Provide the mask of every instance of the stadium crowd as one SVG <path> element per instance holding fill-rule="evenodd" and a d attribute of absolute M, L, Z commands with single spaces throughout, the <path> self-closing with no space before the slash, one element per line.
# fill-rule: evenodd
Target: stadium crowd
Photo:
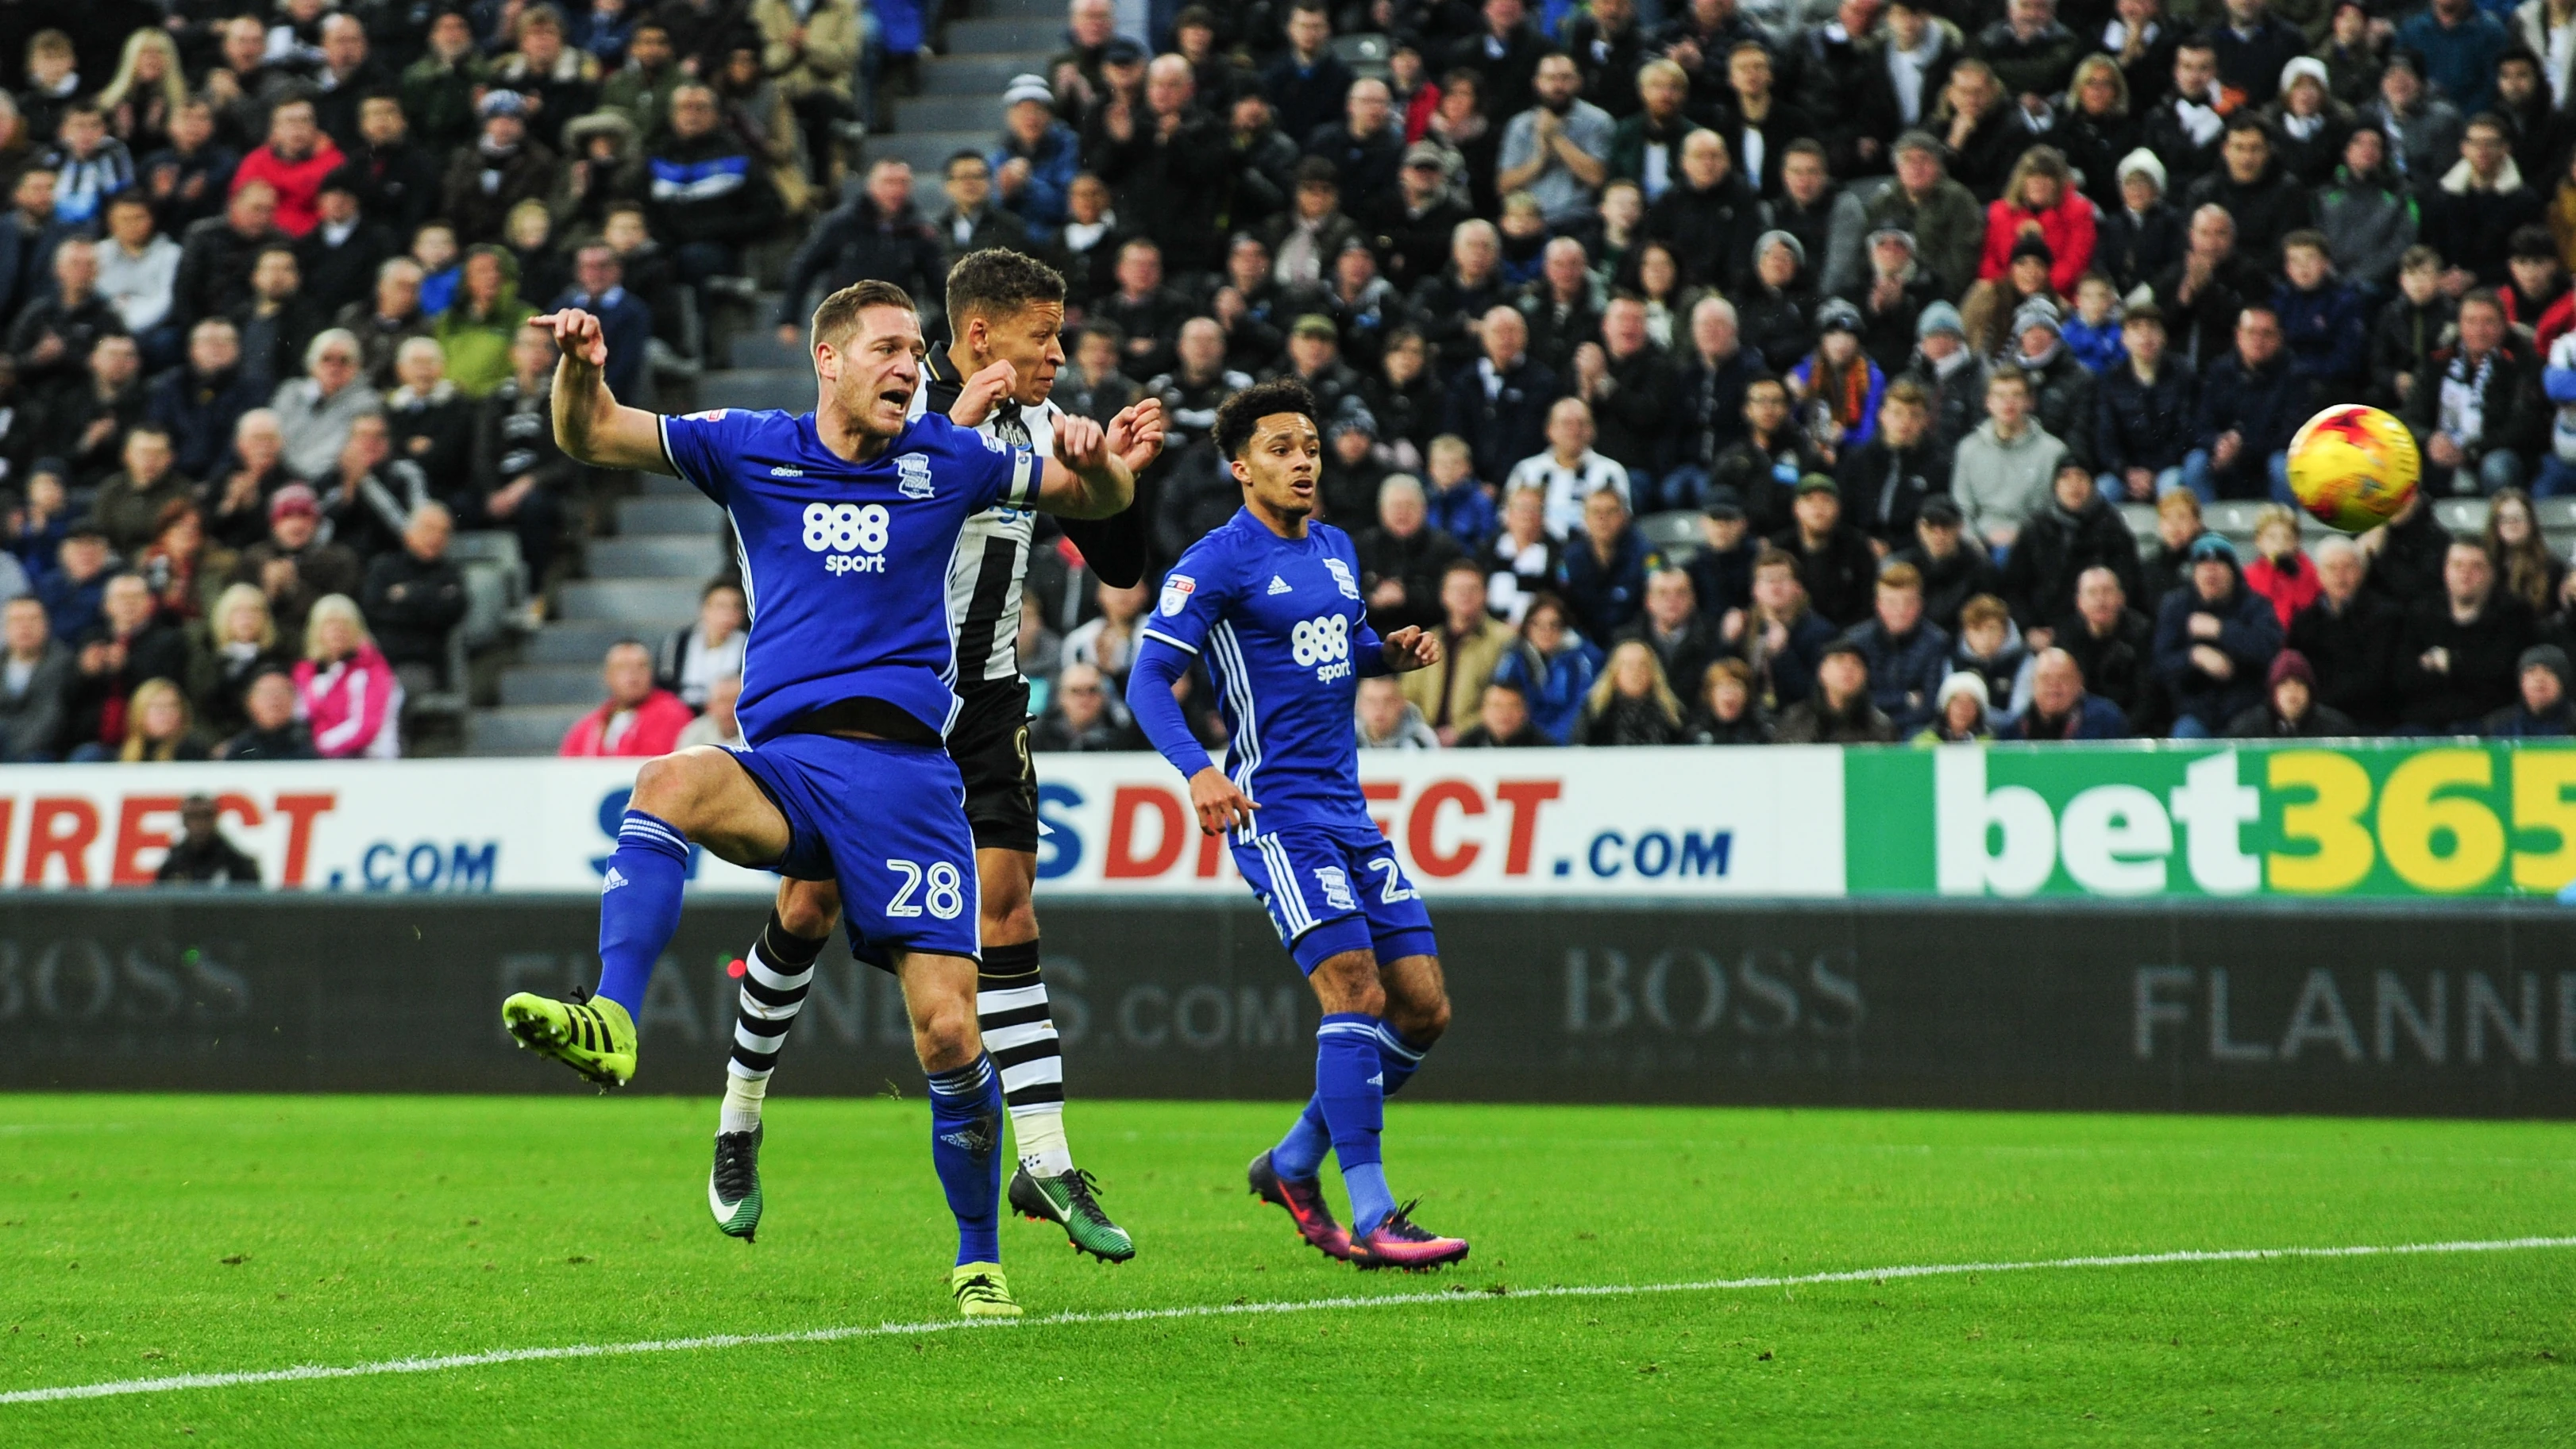
<path fill-rule="evenodd" d="M 390 755 L 406 698 L 457 686 L 446 641 L 465 605 L 448 542 L 456 527 L 510 532 L 539 582 L 576 567 L 603 487 L 552 448 L 540 306 L 586 305 L 606 321 L 612 387 L 633 398 L 716 365 L 694 320 L 783 276 L 774 324 L 792 333 L 821 292 L 866 276 L 905 284 L 935 320 L 948 262 L 985 245 L 1030 249 L 1068 278 L 1068 355 L 1054 398 L 1095 417 L 1158 395 L 1174 429 L 1139 498 L 1165 564 L 1239 501 L 1207 434 L 1217 403 L 1259 377 L 1302 378 L 1324 412 L 1323 514 L 1355 535 L 1371 621 L 1440 631 L 1442 667 L 1363 686 L 1355 728 L 1369 747 L 2570 732 L 2567 576 L 2533 504 L 2576 488 L 2576 3 L 2341 0 L 1274 0 L 1181 9 L 1072 0 L 1061 56 L 995 98 L 993 143 L 948 158 L 935 216 L 898 160 L 843 173 L 843 122 L 885 116 L 871 79 L 938 35 L 914 0 L 453 0 L 98 0 L 36 26 L 51 7 L 1 6 L 0 485 L 8 489 L 0 752 L 13 759 Z M 1060 541 L 1036 554 L 1021 652 L 1040 689 L 1036 749 L 1138 748 L 1121 694 L 1154 590 L 1099 587 Z M 2203 526 L 2204 502 L 2286 502 L 2285 444 L 2331 400 L 2391 409 L 2422 443 L 2424 492 L 2386 528 L 2308 545 L 2288 507 L 2263 513 L 2244 548 Z M 564 739 L 565 754 L 641 754 L 730 735 L 743 599 L 720 580 L 687 630 L 609 651 L 602 704 Z M 2453 537 L 2427 499 L 2489 499 L 2483 534 Z M 2119 506 L 2156 509 L 2144 548 Z M 1192 719 L 1220 734 L 1200 679 Z"/>

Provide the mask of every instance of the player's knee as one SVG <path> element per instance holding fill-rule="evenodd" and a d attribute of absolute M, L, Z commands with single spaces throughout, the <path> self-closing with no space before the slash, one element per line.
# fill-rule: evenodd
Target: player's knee
<path fill-rule="evenodd" d="M 1311 980 L 1323 1009 L 1328 1013 L 1380 1015 L 1387 1000 L 1374 962 L 1366 952 L 1347 952 L 1328 958 L 1316 967 Z"/>
<path fill-rule="evenodd" d="M 914 1011 L 912 1023 L 917 1056 L 927 1072 L 949 1071 L 973 1060 L 982 1048 L 974 1009 L 971 998 L 964 1001 L 943 1001 L 926 1003 Z"/>
<path fill-rule="evenodd" d="M 987 943 L 1012 944 L 1038 939 L 1038 922 L 1032 901 L 1023 895 L 1017 901 L 996 903 L 988 897 L 979 916 L 980 938 Z"/>
<path fill-rule="evenodd" d="M 810 939 L 827 936 L 836 924 L 840 904 L 836 888 L 830 882 L 783 881 L 775 908 L 782 924 L 791 934 Z"/>
<path fill-rule="evenodd" d="M 714 770 L 731 766 L 685 751 L 649 759 L 640 767 L 629 803 L 630 808 L 651 814 L 684 830 L 690 829 L 715 787 Z"/>
<path fill-rule="evenodd" d="M 1450 1023 L 1451 1007 L 1444 991 L 1434 990 L 1427 999 L 1391 995 L 1384 1014 L 1396 1029 L 1416 1042 L 1426 1045 L 1442 1036 Z"/>

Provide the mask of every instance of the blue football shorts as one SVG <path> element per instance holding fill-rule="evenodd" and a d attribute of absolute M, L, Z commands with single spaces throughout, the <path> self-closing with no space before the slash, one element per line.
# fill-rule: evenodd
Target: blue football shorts
<path fill-rule="evenodd" d="M 1237 866 L 1258 897 L 1301 970 L 1309 974 L 1327 958 L 1350 951 L 1371 950 L 1381 965 L 1408 955 L 1437 955 L 1436 939 L 1421 895 L 1403 872 L 1392 846 L 1371 826 L 1340 830 L 1317 826 L 1292 826 L 1248 839 L 1234 837 L 1231 849 Z"/>
<path fill-rule="evenodd" d="M 978 937 L 979 886 L 961 776 L 941 747 L 793 732 L 731 753 L 787 818 L 790 846 L 765 868 L 794 879 L 836 881 L 853 954 L 859 959 L 891 971 L 894 951 L 932 952 L 981 959 Z"/>

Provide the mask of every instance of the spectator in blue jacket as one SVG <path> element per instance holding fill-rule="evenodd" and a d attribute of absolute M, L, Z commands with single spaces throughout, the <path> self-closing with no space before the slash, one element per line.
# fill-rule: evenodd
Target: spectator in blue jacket
<path fill-rule="evenodd" d="M 1471 553 L 1480 552 L 1501 530 L 1501 519 L 1493 498 L 1476 475 L 1471 451 L 1463 439 L 1445 433 L 1431 441 L 1427 457 L 1429 480 L 1427 500 L 1431 525 L 1452 538 Z"/>
<path fill-rule="evenodd" d="M 1570 541 L 1559 566 L 1558 589 L 1585 637 L 1596 643 L 1608 640 L 1642 610 L 1648 569 L 1653 559 L 1632 523 L 1626 503 L 1615 489 L 1598 489 L 1585 499 L 1583 538 Z"/>
<path fill-rule="evenodd" d="M 1599 651 L 1572 631 L 1565 602 L 1551 594 L 1541 594 L 1533 599 L 1522 621 L 1519 640 L 1504 651 L 1492 681 L 1521 692 L 1531 722 L 1552 744 L 1566 745 L 1582 715 L 1585 700 L 1602 662 Z"/>
<path fill-rule="evenodd" d="M 2205 534 L 2189 548 L 2190 581 L 2166 595 L 2158 612 L 2153 665 L 2175 709 L 2174 738 L 2217 739 L 2238 713 L 2263 701 L 2268 664 L 2283 644 L 2277 615 L 2269 601 L 2245 587 L 2232 544 L 2218 534 Z"/>
<path fill-rule="evenodd" d="M 1924 619 L 1924 596 L 1920 572 L 1908 562 L 1890 563 L 1877 577 L 1873 617 L 1848 632 L 1868 666 L 1869 689 L 1873 703 L 1892 720 L 1899 737 L 1908 736 L 1933 721 L 1937 694 L 1946 673 L 1951 640 L 1946 631 Z"/>
<path fill-rule="evenodd" d="M 2131 733 L 2124 714 L 2112 701 L 2088 692 L 2082 670 L 2073 656 L 2064 649 L 2052 648 L 2041 652 L 2032 663 L 2031 700 L 2024 710 L 1997 732 L 1997 739 L 2021 741 L 2108 740 L 2129 738 Z"/>
<path fill-rule="evenodd" d="M 2396 46 L 2422 56 L 2424 75 L 2462 115 L 2474 115 L 2492 106 L 2499 60 L 2512 41 L 2506 26 L 2471 0 L 2434 0 L 2397 28 Z"/>
<path fill-rule="evenodd" d="M 2167 329 L 2160 309 L 2150 300 L 2131 307 L 2122 322 L 2123 361 L 2103 374 L 2097 392 L 2096 448 L 2100 470 L 2096 485 L 2103 497 L 2126 501 L 2149 501 L 2182 486 L 2182 466 L 2196 438 L 2197 391 L 2190 370 L 2167 357 Z"/>
<path fill-rule="evenodd" d="M 102 620 L 104 595 L 115 558 L 105 533 L 84 522 L 71 528 L 60 545 L 57 566 L 38 578 L 34 592 L 44 604 L 56 638 L 74 641 Z"/>
<path fill-rule="evenodd" d="M 1022 220 L 1033 242 L 1052 245 L 1066 220 L 1072 183 L 1080 170 L 1080 143 L 1078 133 L 1056 118 L 1051 90 L 1045 78 L 1034 73 L 1015 76 L 1004 92 L 1005 128 L 1001 140 L 988 157 L 1001 205 Z"/>
<path fill-rule="evenodd" d="M 2367 324 L 2364 305 L 2358 294 L 2335 275 L 2327 238 L 2320 231 L 2302 228 L 2284 239 L 2285 281 L 2275 290 L 2274 301 L 2292 370 L 2309 381 L 2319 401 L 2359 400 L 2368 379 Z"/>
<path fill-rule="evenodd" d="M 2286 447 L 2296 431 L 2316 410 L 2314 388 L 2293 370 L 2284 352 L 2280 316 L 2269 303 L 2244 306 L 2235 325 L 2235 349 L 2211 366 L 2203 384 L 2197 416 L 2195 446 L 2183 462 L 2181 483 L 2207 502 L 2227 498 L 2269 498 L 2292 503 L 2286 481 Z"/>

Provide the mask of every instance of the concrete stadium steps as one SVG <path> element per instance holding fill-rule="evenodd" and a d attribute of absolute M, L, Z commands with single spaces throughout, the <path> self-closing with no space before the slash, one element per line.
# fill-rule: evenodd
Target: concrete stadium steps
<path fill-rule="evenodd" d="M 550 756 L 556 753 L 564 735 L 593 705 L 531 705 L 479 710 L 469 719 L 467 753 L 476 756 Z"/>
<path fill-rule="evenodd" d="M 503 707 L 573 706 L 585 709 L 595 707 L 603 697 L 599 663 L 596 659 L 588 663 L 513 668 L 501 681 L 500 699 Z"/>
<path fill-rule="evenodd" d="M 799 411 L 811 410 L 815 397 L 813 373 L 810 364 L 794 369 L 738 366 L 732 369 L 706 372 L 694 384 L 698 409 L 723 407 L 757 409 L 784 407 Z M 774 332 L 768 340 L 776 346 Z"/>
<path fill-rule="evenodd" d="M 657 578 L 703 581 L 721 570 L 726 562 L 723 548 L 713 533 L 631 534 L 592 542 L 587 550 L 590 569 L 593 577 L 626 579 Z"/>
<path fill-rule="evenodd" d="M 703 579 L 627 578 L 592 578 L 559 585 L 558 604 L 563 619 L 635 623 L 639 626 L 673 627 L 695 616 Z"/>
<path fill-rule="evenodd" d="M 966 132 L 984 135 L 987 149 L 997 139 L 1002 127 L 1002 108 L 998 90 L 988 94 L 921 96 L 895 102 L 897 133 L 938 131 Z"/>
<path fill-rule="evenodd" d="M 993 106 L 998 128 L 999 97 L 1012 78 L 1024 72 L 1044 73 L 1050 60 L 1060 47 L 1051 40 L 1038 48 L 954 54 L 938 58 L 922 68 L 922 94 L 929 96 L 980 96 Z"/>
<path fill-rule="evenodd" d="M 811 358 L 802 343 L 791 345 L 780 341 L 775 331 L 765 319 L 774 316 L 780 299 L 776 292 L 761 294 L 763 325 L 737 333 L 731 343 L 729 358 L 734 370 L 792 374 L 795 389 L 801 390 L 801 401 L 795 405 L 800 412 L 813 403 L 815 383 Z M 777 388 L 783 398 L 791 381 L 785 377 L 768 378 L 768 384 Z M 768 405 L 787 406 L 782 400 Z M 815 299 L 808 297 L 809 308 Z"/>
<path fill-rule="evenodd" d="M 626 499 L 619 506 L 620 534 L 677 534 L 700 532 L 712 539 L 724 523 L 724 514 L 714 503 L 692 489 L 686 496 L 650 496 Z"/>
<path fill-rule="evenodd" d="M 613 620 L 563 620 L 550 623 L 523 650 L 519 667 L 580 665 L 590 670 L 596 688 L 597 673 L 607 649 L 623 638 L 633 637 L 655 641 L 657 633 L 668 633 L 668 628 L 657 631 L 648 626 Z M 676 628 L 686 620 L 675 620 L 667 627 Z M 508 687 L 507 673 L 502 680 L 505 693 Z"/>

